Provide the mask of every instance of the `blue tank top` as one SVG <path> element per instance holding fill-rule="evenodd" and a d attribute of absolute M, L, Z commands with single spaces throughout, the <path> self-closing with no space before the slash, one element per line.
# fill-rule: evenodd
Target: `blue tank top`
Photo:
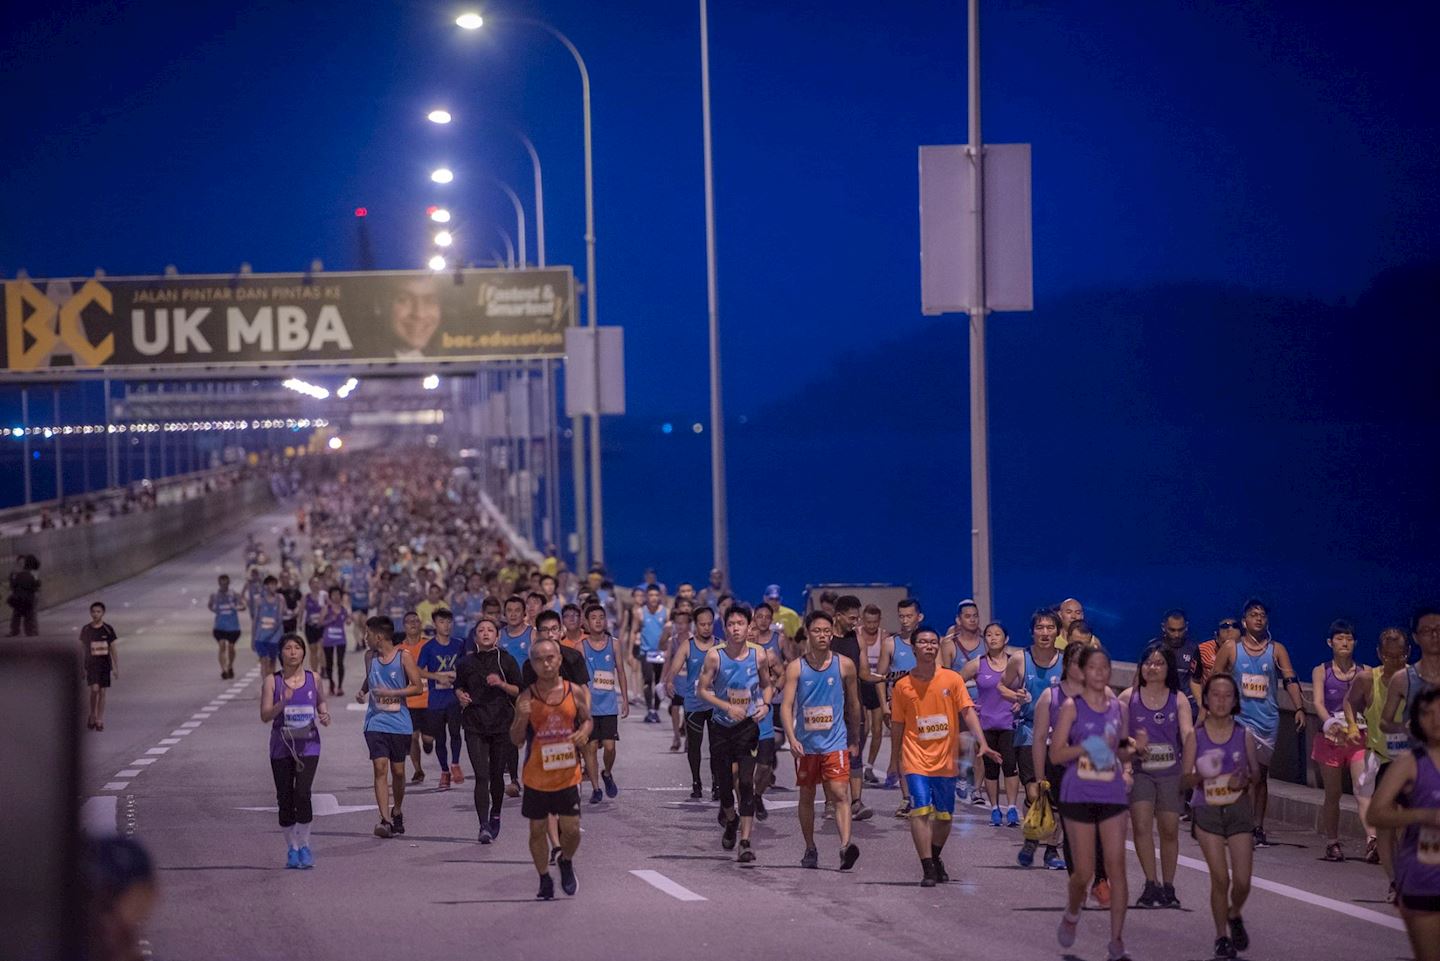
<path fill-rule="evenodd" d="M 1017 746 L 1034 744 L 1034 713 L 1035 705 L 1045 691 L 1059 684 L 1063 669 L 1063 659 L 1059 650 L 1055 652 L 1053 663 L 1048 667 L 1042 667 L 1036 664 L 1031 650 L 1027 649 L 1024 654 L 1024 666 L 1023 687 L 1030 695 L 1030 700 L 1022 705 L 1016 719 L 1014 742 Z M 1052 718 L 1057 716 L 1058 705 L 1052 705 Z"/>
<path fill-rule="evenodd" d="M 712 709 L 710 705 L 698 697 L 696 687 L 708 649 L 701 648 L 693 636 L 687 642 L 685 662 L 685 677 L 683 682 L 677 680 L 677 690 L 682 695 L 684 709 L 688 714 Z"/>
<path fill-rule="evenodd" d="M 652 612 L 646 607 L 642 607 L 641 615 L 642 619 L 640 630 L 640 647 L 643 654 L 648 655 L 658 652 L 660 639 L 666 619 L 664 608 Z"/>
<path fill-rule="evenodd" d="M 461 602 L 453 612 L 457 623 L 456 634 L 463 640 L 468 641 L 472 632 L 483 615 L 484 594 L 480 593 L 472 594 L 466 593 L 462 598 Z"/>
<path fill-rule="evenodd" d="M 802 657 L 795 698 L 793 722 L 797 737 L 807 755 L 817 755 L 848 750 L 848 733 L 844 715 L 845 697 L 843 679 L 838 657 L 832 654 L 825 668 L 819 671 L 815 669 Z"/>
<path fill-rule="evenodd" d="M 1258 655 L 1249 654 L 1242 640 L 1237 643 L 1235 663 L 1232 672 L 1240 693 L 1240 718 L 1258 739 L 1273 744 L 1278 731 L 1279 713 L 1277 697 L 1278 679 L 1272 643 L 1267 642 L 1263 651 Z"/>
<path fill-rule="evenodd" d="M 912 643 L 896 634 L 893 639 L 893 651 L 887 680 L 892 684 L 911 671 L 916 665 L 916 660 Z"/>
<path fill-rule="evenodd" d="M 345 578 L 346 587 L 353 607 L 368 608 L 370 603 L 370 586 L 368 569 L 358 563 Z"/>
<path fill-rule="evenodd" d="M 255 629 L 254 640 L 258 643 L 278 643 L 283 630 L 281 615 L 281 598 L 277 595 L 272 599 L 267 599 L 263 596 L 256 602 L 254 623 Z"/>
<path fill-rule="evenodd" d="M 409 596 L 403 589 L 393 588 L 386 595 L 386 615 L 390 617 L 397 634 L 403 634 L 404 628 L 404 616 L 409 607 Z"/>
<path fill-rule="evenodd" d="M 596 716 L 615 716 L 620 713 L 618 675 L 613 639 L 607 635 L 604 647 L 597 651 L 587 639 L 580 642 L 590 676 L 589 686 L 591 697 L 591 713 Z"/>
<path fill-rule="evenodd" d="M 983 656 L 986 650 L 986 645 L 982 639 L 972 651 L 966 651 L 958 642 L 954 642 L 955 657 L 950 668 L 957 674 L 963 673 L 963 669 L 970 661 Z M 977 695 L 978 691 L 975 679 L 966 682 L 967 690 L 973 701 Z"/>
<path fill-rule="evenodd" d="M 773 739 L 775 735 L 774 720 L 774 690 L 772 686 L 772 707 L 763 714 L 758 721 L 758 732 L 760 740 Z M 747 646 L 754 650 L 762 672 L 769 671 L 765 666 L 765 649 L 763 645 L 752 643 Z M 762 675 L 762 679 L 767 675 Z"/>
<path fill-rule="evenodd" d="M 364 730 L 400 734 L 413 734 L 411 719 L 403 698 L 392 703 L 380 704 L 376 695 L 386 689 L 396 690 L 404 689 L 408 684 L 403 664 L 403 650 L 397 647 L 389 663 L 384 663 L 380 656 L 372 657 L 367 675 L 370 696 L 367 702 Z"/>
<path fill-rule="evenodd" d="M 239 597 L 234 591 L 217 592 L 212 595 L 212 600 L 214 608 L 214 630 L 221 631 L 240 631 L 240 624 L 238 612 Z"/>
<path fill-rule="evenodd" d="M 533 629 L 527 626 L 520 635 L 512 636 L 509 632 L 509 627 L 504 627 L 500 632 L 500 646 L 509 653 L 521 666 L 528 659 L 532 641 Z"/>
<path fill-rule="evenodd" d="M 747 647 L 740 660 L 731 658 L 723 648 L 717 648 L 719 665 L 714 677 L 712 691 L 720 700 L 743 708 L 747 717 L 752 717 L 760 707 L 762 689 L 759 677 L 759 659 L 756 650 Z M 722 726 L 729 727 L 737 724 L 726 711 L 715 710 L 712 721 Z"/>

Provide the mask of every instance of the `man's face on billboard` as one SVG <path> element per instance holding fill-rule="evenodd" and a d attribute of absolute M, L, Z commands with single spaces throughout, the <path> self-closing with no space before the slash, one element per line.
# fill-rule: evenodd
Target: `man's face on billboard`
<path fill-rule="evenodd" d="M 422 350 L 426 347 L 438 328 L 441 320 L 439 297 L 432 280 L 428 278 L 415 278 L 401 282 L 391 300 L 389 321 L 391 328 L 397 339 L 413 349 Z"/>

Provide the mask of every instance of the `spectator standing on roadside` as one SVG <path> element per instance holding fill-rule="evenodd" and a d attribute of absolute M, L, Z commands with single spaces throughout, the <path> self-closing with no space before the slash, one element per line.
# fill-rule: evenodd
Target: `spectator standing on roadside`
<path fill-rule="evenodd" d="M 39 560 L 33 555 L 18 555 L 10 577 L 10 592 L 7 602 L 12 608 L 11 626 L 8 636 L 14 637 L 20 634 L 23 627 L 25 636 L 33 637 L 39 633 L 36 615 L 40 582 L 35 572 L 39 569 Z"/>

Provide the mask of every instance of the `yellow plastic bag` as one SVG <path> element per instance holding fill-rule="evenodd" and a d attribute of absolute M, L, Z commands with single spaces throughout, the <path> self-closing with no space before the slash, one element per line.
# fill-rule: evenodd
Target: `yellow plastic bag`
<path fill-rule="evenodd" d="M 1047 791 L 1047 785 L 1042 782 L 1036 801 L 1029 808 L 1022 823 L 1022 832 L 1026 840 L 1040 842 L 1052 836 L 1056 827 L 1056 822 Z"/>

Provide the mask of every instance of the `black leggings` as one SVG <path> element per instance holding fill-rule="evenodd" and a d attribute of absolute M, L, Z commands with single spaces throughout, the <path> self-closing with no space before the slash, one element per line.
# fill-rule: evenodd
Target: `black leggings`
<path fill-rule="evenodd" d="M 465 731 L 465 743 L 472 770 L 474 785 L 474 804 L 478 819 L 482 825 L 492 816 L 499 817 L 504 798 L 506 760 L 512 748 L 508 733 L 482 734 L 471 731 Z"/>
<path fill-rule="evenodd" d="M 343 646 L 324 646 L 325 677 L 333 681 L 337 687 L 343 688 L 345 672 L 345 658 L 346 650 Z"/>
<path fill-rule="evenodd" d="M 997 762 L 987 756 L 984 760 L 984 775 L 987 780 L 998 780 L 1002 771 L 1007 778 L 1017 776 L 1018 771 L 1014 743 L 1013 745 L 1014 729 L 987 729 L 983 732 L 988 747 L 1001 754 L 1001 761 Z"/>
<path fill-rule="evenodd" d="M 644 694 L 646 709 L 658 711 L 660 706 L 660 699 L 657 689 L 658 684 L 664 671 L 665 664 L 654 664 L 647 661 L 642 661 L 642 676 L 644 688 Z"/>
<path fill-rule="evenodd" d="M 311 790 L 318 766 L 319 756 L 286 757 L 271 760 L 272 775 L 274 780 L 278 805 L 279 826 L 286 828 L 298 823 L 307 824 L 313 820 Z"/>
<path fill-rule="evenodd" d="M 758 742 L 758 727 L 753 719 L 747 719 L 741 724 L 730 726 L 715 724 L 712 719 L 710 732 L 712 767 L 719 793 L 722 810 L 733 810 L 736 805 L 735 794 L 738 788 L 739 800 L 738 807 L 740 816 L 753 816 L 755 812 L 753 784 Z M 732 766 L 738 764 L 738 786 Z"/>
<path fill-rule="evenodd" d="M 462 708 L 457 701 L 443 708 L 430 707 L 427 712 L 429 725 L 436 744 L 436 757 L 443 769 L 446 762 L 447 732 L 449 744 L 449 762 L 452 766 L 458 764 L 461 750 L 461 720 Z"/>
<path fill-rule="evenodd" d="M 687 758 L 692 775 L 692 784 L 701 785 L 700 771 L 702 743 L 707 726 L 713 730 L 710 739 L 711 747 L 710 768 L 713 783 L 718 785 L 720 781 L 714 748 L 713 721 L 713 711 L 709 709 L 698 711 L 686 711 L 684 716 Z"/>

